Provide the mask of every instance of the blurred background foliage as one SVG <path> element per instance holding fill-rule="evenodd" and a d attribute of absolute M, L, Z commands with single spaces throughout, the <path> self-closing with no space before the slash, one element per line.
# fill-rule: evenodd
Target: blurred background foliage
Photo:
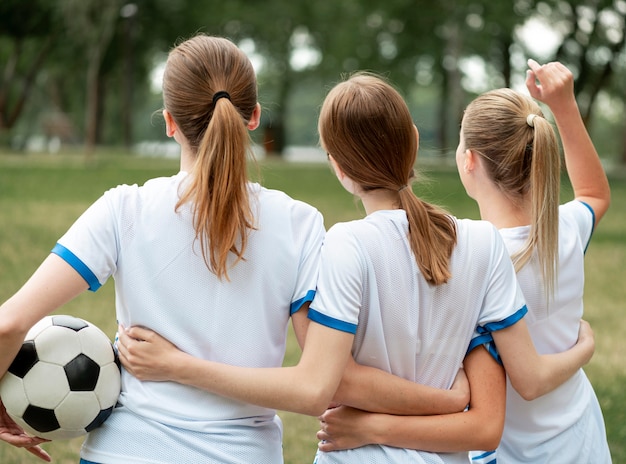
<path fill-rule="evenodd" d="M 99 146 L 137 147 L 148 141 L 164 141 L 159 74 L 168 51 L 174 44 L 199 32 L 231 38 L 251 57 L 259 76 L 260 101 L 264 109 L 262 128 L 253 134 L 255 141 L 269 152 L 281 154 L 287 146 L 315 146 L 317 112 L 327 90 L 344 75 L 357 70 L 367 70 L 386 75 L 406 96 L 421 134 L 422 153 L 442 157 L 452 156 L 457 143 L 459 122 L 464 106 L 478 93 L 496 87 L 508 86 L 523 90 L 527 57 L 542 62 L 561 60 L 575 73 L 578 103 L 603 159 L 610 164 L 626 165 L 626 46 L 626 0 L 514 0 L 502 2 L 483 0 L 439 0 L 435 2 L 412 0 L 320 0 L 313 2 L 286 0 L 201 0 L 47 0 L 1 0 L 0 13 L 0 146 L 15 151 L 52 151 L 72 147 L 88 155 Z"/>

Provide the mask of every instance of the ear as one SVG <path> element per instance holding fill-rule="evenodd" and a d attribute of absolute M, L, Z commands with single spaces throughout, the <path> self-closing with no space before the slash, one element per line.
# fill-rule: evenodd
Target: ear
<path fill-rule="evenodd" d="M 473 172 L 476 167 L 478 162 L 478 155 L 473 151 L 467 148 L 464 153 L 465 156 L 463 168 L 465 173 Z"/>
<path fill-rule="evenodd" d="M 246 127 L 250 130 L 255 130 L 260 125 L 261 109 L 261 104 L 257 103 L 253 111 L 250 119 Z"/>
<path fill-rule="evenodd" d="M 416 144 L 417 148 L 416 157 L 416 159 L 419 153 L 419 148 L 420 138 L 419 131 L 416 125 L 415 124 L 413 125 L 416 139 Z"/>
<path fill-rule="evenodd" d="M 166 126 L 166 135 L 169 137 L 173 137 L 175 133 L 177 130 L 177 126 L 171 114 L 165 108 L 163 111 L 163 116 L 165 120 Z"/>
<path fill-rule="evenodd" d="M 331 165 L 337 177 L 340 181 L 345 177 L 345 175 L 332 156 L 332 155 L 328 154 L 328 158 Z"/>

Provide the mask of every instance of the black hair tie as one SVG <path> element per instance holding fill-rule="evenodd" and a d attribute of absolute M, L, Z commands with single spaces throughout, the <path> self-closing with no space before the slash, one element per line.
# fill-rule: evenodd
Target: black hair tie
<path fill-rule="evenodd" d="M 231 100 L 229 93 L 225 91 L 217 91 L 213 96 L 212 101 L 213 105 L 215 105 L 217 101 L 221 98 L 226 98 L 229 100 Z"/>

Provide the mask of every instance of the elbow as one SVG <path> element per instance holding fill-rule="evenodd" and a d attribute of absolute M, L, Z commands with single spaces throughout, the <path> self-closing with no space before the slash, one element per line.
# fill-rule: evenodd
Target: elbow
<path fill-rule="evenodd" d="M 480 428 L 476 430 L 478 432 L 475 436 L 475 441 L 473 449 L 488 450 L 495 450 L 500 444 L 503 432 L 504 424 L 504 413 L 500 417 L 496 418 L 492 417 L 482 422 Z"/>
<path fill-rule="evenodd" d="M 296 412 L 307 415 L 317 417 L 324 413 L 328 408 L 332 401 L 336 388 L 335 384 L 332 386 L 324 384 L 316 384 L 312 382 L 308 386 L 307 390 L 303 398 L 301 405 Z"/>
<path fill-rule="evenodd" d="M 516 391 L 523 399 L 527 401 L 531 401 L 536 399 L 543 395 L 544 393 L 539 387 L 540 382 L 537 381 L 533 382 L 514 381 L 515 380 L 511 379 L 511 383 L 513 387 Z"/>
<path fill-rule="evenodd" d="M 493 450 L 497 449 L 500 443 L 502 435 L 502 431 L 499 433 L 487 434 L 479 440 L 478 444 L 477 449 L 486 450 Z"/>
<path fill-rule="evenodd" d="M 305 414 L 316 417 L 321 415 L 327 410 L 333 399 L 334 391 L 330 391 L 327 389 L 322 389 L 317 391 L 310 396 L 310 400 L 308 405 L 306 406 L 306 410 Z"/>
<path fill-rule="evenodd" d="M 24 325 L 22 321 L 19 320 L 19 318 L 13 318 L 5 316 L 0 319 L 0 340 L 15 340 L 17 339 L 24 340 L 29 328 Z"/>

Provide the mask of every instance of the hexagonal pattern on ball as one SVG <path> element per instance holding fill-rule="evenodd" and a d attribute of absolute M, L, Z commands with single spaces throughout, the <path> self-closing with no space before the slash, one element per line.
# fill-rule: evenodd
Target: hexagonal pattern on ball
<path fill-rule="evenodd" d="M 35 406 L 53 409 L 62 401 L 69 391 L 69 384 L 63 367 L 55 364 L 40 362 L 23 378 L 25 391 L 30 403 Z M 50 387 L 46 388 L 41 387 L 45 385 Z"/>
<path fill-rule="evenodd" d="M 98 328 L 92 325 L 78 332 L 77 335 L 80 341 L 83 353 L 102 366 L 115 360 L 115 353 L 112 344 L 106 335 Z"/>
<path fill-rule="evenodd" d="M 0 397 L 9 415 L 21 417 L 29 404 L 29 400 L 24 389 L 22 379 L 10 373 L 7 372 L 0 383 Z"/>
<path fill-rule="evenodd" d="M 113 362 L 101 367 L 99 379 L 94 391 L 100 400 L 100 407 L 103 409 L 111 407 L 117 403 L 121 387 L 121 376 L 120 371 L 116 363 Z"/>
<path fill-rule="evenodd" d="M 82 349 L 80 338 L 74 330 L 59 326 L 52 326 L 39 334 L 35 339 L 35 345 L 37 350 L 38 356 L 41 361 L 49 362 L 63 366 L 80 354 Z M 58 342 L 59 339 L 63 339 L 63 343 Z"/>
<path fill-rule="evenodd" d="M 77 431 L 84 433 L 85 429 L 98 414 L 101 409 L 98 399 L 94 392 L 72 392 L 67 396 L 55 410 L 60 427 L 68 431 Z"/>

